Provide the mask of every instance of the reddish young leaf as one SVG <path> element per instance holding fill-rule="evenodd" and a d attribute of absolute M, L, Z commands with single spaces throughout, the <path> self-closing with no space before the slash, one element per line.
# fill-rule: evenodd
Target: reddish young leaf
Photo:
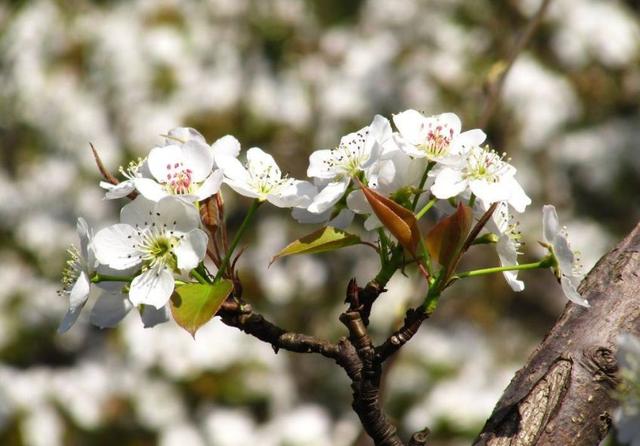
<path fill-rule="evenodd" d="M 371 206 L 375 214 L 383 224 L 406 250 L 415 257 L 417 246 L 421 237 L 416 218 L 413 212 L 390 199 L 365 186 L 358 180 L 365 197 Z"/>
<path fill-rule="evenodd" d="M 464 204 L 460 203 L 457 209 L 453 214 L 442 219 L 435 225 L 426 237 L 426 245 L 432 259 L 438 261 L 447 271 L 447 275 L 457 266 L 452 264 L 458 256 L 458 252 L 462 249 L 467 236 L 470 230 L 472 222 L 472 209 Z"/>

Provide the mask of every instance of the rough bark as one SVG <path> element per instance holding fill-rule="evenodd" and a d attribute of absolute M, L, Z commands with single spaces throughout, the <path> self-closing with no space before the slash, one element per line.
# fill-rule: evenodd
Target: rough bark
<path fill-rule="evenodd" d="M 585 446 L 598 445 L 608 432 L 611 424 L 611 415 L 617 404 L 611 390 L 617 385 L 616 337 L 625 331 L 640 335 L 640 223 L 616 248 L 602 258 L 581 284 L 580 291 L 590 302 L 592 308 L 585 308 L 569 303 L 553 328 L 534 352 L 525 366 L 518 371 L 504 393 L 474 444 L 492 446 L 568 445 Z"/>

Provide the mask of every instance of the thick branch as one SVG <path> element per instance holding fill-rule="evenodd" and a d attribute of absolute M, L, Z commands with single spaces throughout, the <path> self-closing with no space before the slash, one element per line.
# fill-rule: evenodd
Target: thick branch
<path fill-rule="evenodd" d="M 301 353 L 318 353 L 324 356 L 337 360 L 341 355 L 341 348 L 337 345 L 325 340 L 320 339 L 313 336 L 291 332 L 279 327 L 267 320 L 261 315 L 253 311 L 252 307 L 248 304 L 240 305 L 233 303 L 227 303 L 218 314 L 226 325 L 235 327 L 246 333 L 272 345 L 273 348 L 276 353 L 281 349 Z"/>
<path fill-rule="evenodd" d="M 585 308 L 569 303 L 553 328 L 522 369 L 518 371 L 498 403 L 475 444 L 496 446 L 527 445 L 563 445 L 590 446 L 599 444 L 609 431 L 612 413 L 618 404 L 611 392 L 617 383 L 616 340 L 619 334 L 626 332 L 640 335 L 640 223 L 615 249 L 602 258 L 581 284 L 579 291 L 591 303 L 591 308 Z"/>

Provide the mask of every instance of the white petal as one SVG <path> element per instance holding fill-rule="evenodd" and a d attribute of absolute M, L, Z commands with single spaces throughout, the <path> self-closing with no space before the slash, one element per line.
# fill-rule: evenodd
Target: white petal
<path fill-rule="evenodd" d="M 210 151 L 209 146 L 202 142 L 193 140 L 188 142 L 182 146 L 182 150 L 184 159 L 184 167 L 192 171 L 192 181 L 197 183 L 203 181 L 212 171 L 214 160 L 212 153 Z"/>
<path fill-rule="evenodd" d="M 213 143 L 211 147 L 215 158 L 221 155 L 237 158 L 240 152 L 241 147 L 239 142 L 234 136 L 230 135 L 226 135 Z"/>
<path fill-rule="evenodd" d="M 517 250 L 513 241 L 507 236 L 502 236 L 498 241 L 496 248 L 500 261 L 502 266 L 513 266 L 518 264 L 517 259 Z M 514 292 L 520 292 L 524 290 L 524 282 L 517 279 L 518 271 L 504 271 L 503 275 L 505 279 Z"/>
<path fill-rule="evenodd" d="M 354 213 L 348 209 L 342 209 L 335 217 L 328 222 L 328 226 L 331 226 L 340 229 L 346 229 L 350 226 L 353 221 L 354 217 Z"/>
<path fill-rule="evenodd" d="M 558 261 L 559 267 L 561 272 L 566 275 L 571 275 L 573 271 L 574 267 L 574 263 L 575 259 L 574 254 L 570 247 L 567 239 L 562 233 L 558 233 L 555 238 L 553 242 L 553 250 L 555 254 Z"/>
<path fill-rule="evenodd" d="M 370 231 L 376 230 L 377 229 L 383 226 L 382 222 L 379 219 L 375 214 L 372 214 L 365 220 L 364 225 L 365 230 Z"/>
<path fill-rule="evenodd" d="M 189 141 L 197 141 L 202 143 L 206 143 L 205 138 L 196 130 L 192 128 L 184 127 L 179 127 L 173 129 L 169 131 L 168 135 L 173 138 L 167 138 L 167 145 L 175 144 L 177 142 L 185 143 Z"/>
<path fill-rule="evenodd" d="M 132 304 L 136 305 L 143 304 L 151 305 L 159 309 L 166 304 L 174 290 L 174 279 L 172 275 L 168 270 L 154 268 L 146 271 L 140 275 L 136 276 L 131 283 L 129 298 Z"/>
<path fill-rule="evenodd" d="M 140 315 L 145 329 L 146 328 L 150 328 L 165 322 L 169 320 L 169 311 L 167 305 L 164 306 L 158 309 L 152 306 L 146 305 L 142 305 L 140 309 Z"/>
<path fill-rule="evenodd" d="M 263 194 L 259 193 L 251 187 L 245 182 L 236 181 L 228 179 L 225 179 L 223 182 L 233 189 L 234 191 L 243 196 L 251 198 L 259 198 L 262 200 L 266 199 Z"/>
<path fill-rule="evenodd" d="M 200 186 L 197 192 L 197 200 L 201 201 L 213 195 L 219 191 L 224 177 L 221 169 L 213 171 L 205 180 Z"/>
<path fill-rule="evenodd" d="M 78 218 L 76 227 L 78 236 L 80 241 L 80 249 L 81 257 L 86 260 L 89 258 L 89 252 L 91 240 L 90 239 L 90 230 L 86 221 L 83 217 Z M 89 265 L 92 267 L 95 265 Z"/>
<path fill-rule="evenodd" d="M 555 237 L 560 231 L 560 226 L 556 210 L 553 205 L 543 205 L 543 240 L 547 243 L 553 243 Z"/>
<path fill-rule="evenodd" d="M 139 253 L 134 246 L 138 240 L 136 230 L 131 226 L 127 224 L 116 224 L 98 231 L 95 236 L 93 242 L 96 257 L 100 263 L 104 264 L 118 270 L 122 270 L 141 264 Z"/>
<path fill-rule="evenodd" d="M 345 192 L 350 181 L 348 178 L 344 178 L 344 179 L 330 183 L 315 196 L 313 202 L 307 208 L 309 212 L 320 213 L 329 209 L 337 203 L 341 199 Z"/>
<path fill-rule="evenodd" d="M 347 197 L 346 201 L 348 208 L 357 213 L 362 214 L 370 214 L 373 212 L 370 205 L 363 194 L 362 190 L 358 189 L 351 192 Z"/>
<path fill-rule="evenodd" d="M 274 193 L 268 194 L 267 199 L 270 203 L 280 208 L 297 207 L 302 207 L 307 206 L 311 203 L 317 192 L 316 187 L 307 181 L 294 180 L 293 185 L 278 190 Z"/>
<path fill-rule="evenodd" d="M 369 154 L 368 158 L 360 167 L 364 169 L 370 166 L 375 162 L 378 161 L 383 151 L 383 145 L 387 141 L 391 139 L 392 132 L 390 123 L 387 119 L 380 115 L 375 115 L 373 120 L 369 127 L 361 130 L 367 130 L 368 132 L 365 143 L 365 152 Z"/>
<path fill-rule="evenodd" d="M 90 322 L 94 325 L 100 328 L 106 328 L 115 327 L 128 313 L 134 307 L 125 294 L 117 292 L 108 292 L 104 291 L 98 298 L 92 309 L 90 316 Z"/>
<path fill-rule="evenodd" d="M 181 147 L 177 145 L 169 145 L 162 147 L 156 147 L 151 150 L 148 157 L 148 165 L 151 173 L 156 180 L 162 183 L 168 180 L 167 176 L 170 170 L 175 168 L 176 164 L 184 163 L 183 153 Z"/>
<path fill-rule="evenodd" d="M 313 178 L 320 178 L 331 179 L 336 176 L 336 170 L 329 165 L 333 157 L 331 150 L 317 150 L 312 153 L 309 158 L 309 166 L 307 170 L 307 176 Z"/>
<path fill-rule="evenodd" d="M 120 221 L 134 227 L 144 227 L 151 223 L 151 217 L 156 206 L 155 202 L 148 199 L 144 195 L 140 195 L 132 201 L 123 206 L 120 213 Z"/>
<path fill-rule="evenodd" d="M 90 290 L 90 282 L 88 277 L 84 271 L 82 271 L 79 276 L 76 282 L 72 288 L 70 294 L 69 308 L 58 328 L 58 333 L 64 333 L 75 323 L 88 298 Z"/>
<path fill-rule="evenodd" d="M 99 186 L 107 190 L 104 198 L 111 199 L 117 199 L 125 197 L 135 190 L 134 183 L 130 180 L 126 180 L 115 185 L 102 181 L 101 181 Z"/>
<path fill-rule="evenodd" d="M 169 194 L 163 186 L 154 180 L 147 178 L 137 178 L 132 181 L 139 193 L 147 199 L 156 202 L 165 197 L 169 195 Z"/>
<path fill-rule="evenodd" d="M 218 166 L 223 172 L 225 177 L 235 182 L 242 183 L 247 183 L 250 179 L 250 175 L 240 161 L 236 158 L 222 155 L 216 157 L 216 162 Z"/>
<path fill-rule="evenodd" d="M 434 116 L 427 118 L 427 122 L 433 122 L 435 126 L 439 125 L 443 125 L 453 130 L 454 136 L 459 134 L 461 130 L 461 122 L 459 118 L 456 114 L 452 113 L 442 113 L 442 114 Z"/>
<path fill-rule="evenodd" d="M 410 109 L 393 116 L 393 121 L 403 138 L 409 143 L 415 145 L 421 144 L 425 141 L 427 133 L 426 126 L 426 118 L 422 114 L 414 110 Z"/>
<path fill-rule="evenodd" d="M 320 213 L 314 213 L 310 212 L 306 209 L 302 208 L 294 208 L 291 214 L 294 219 L 298 222 L 304 224 L 317 224 L 327 222 L 331 217 L 332 211 L 333 210 L 329 209 L 324 212 Z"/>
<path fill-rule="evenodd" d="M 451 143 L 451 152 L 457 154 L 463 154 L 467 152 L 470 148 L 475 146 L 479 146 L 486 140 L 486 136 L 485 132 L 479 129 L 474 129 L 463 132 L 454 137 Z"/>
<path fill-rule="evenodd" d="M 527 205 L 531 205 L 531 200 L 526 194 L 523 189 L 517 181 L 513 177 L 506 182 L 507 186 L 510 191 L 510 196 L 508 200 L 509 204 L 518 212 L 523 213 Z"/>
<path fill-rule="evenodd" d="M 435 182 L 431 188 L 432 193 L 438 198 L 445 199 L 456 196 L 466 189 L 468 182 L 462 178 L 461 173 L 457 170 L 446 167 L 444 168 L 437 174 Z"/>
<path fill-rule="evenodd" d="M 482 180 L 473 180 L 469 182 L 469 187 L 472 193 L 478 198 L 488 205 L 497 202 L 503 201 L 508 199 L 510 195 L 510 191 L 507 184 L 500 182 L 493 183 Z"/>
<path fill-rule="evenodd" d="M 262 172 L 267 170 L 270 172 L 270 176 L 281 178 L 281 171 L 277 164 L 271 155 L 265 152 L 261 149 L 257 147 L 252 147 L 247 152 L 247 161 L 249 166 L 249 170 L 255 172 Z"/>
<path fill-rule="evenodd" d="M 568 299 L 573 302 L 579 305 L 586 307 L 591 307 L 587 300 L 580 295 L 577 290 L 577 286 L 579 285 L 579 281 L 575 278 L 571 278 L 564 276 L 561 279 L 561 285 L 563 292 Z"/>
<path fill-rule="evenodd" d="M 175 230 L 185 233 L 199 227 L 200 221 L 200 217 L 199 212 L 196 207 L 192 204 L 173 196 L 168 196 L 159 201 L 156 206 L 153 217 L 154 221 L 160 225 L 166 224 Z"/>
<path fill-rule="evenodd" d="M 199 229 L 194 229 L 184 236 L 186 237 L 176 246 L 172 249 L 177 258 L 177 265 L 179 269 L 189 271 L 196 267 L 204 257 L 206 253 L 208 239 L 206 233 Z"/>

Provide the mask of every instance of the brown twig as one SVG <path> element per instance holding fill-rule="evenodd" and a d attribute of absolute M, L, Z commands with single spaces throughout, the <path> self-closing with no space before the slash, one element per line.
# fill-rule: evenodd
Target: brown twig
<path fill-rule="evenodd" d="M 422 324 L 430 315 L 424 311 L 423 306 L 415 309 L 409 309 L 406 313 L 403 325 L 390 336 L 379 346 L 375 348 L 376 354 L 376 360 L 382 363 L 399 350 L 416 334 Z"/>
<path fill-rule="evenodd" d="M 483 109 L 477 124 L 480 129 L 486 127 L 498 106 L 500 95 L 504 85 L 506 78 L 513 66 L 517 58 L 527 45 L 542 21 L 551 0 L 542 0 L 540 6 L 523 31 L 520 37 L 516 42 L 509 55 L 501 72 L 493 81 L 489 80 L 486 86 L 488 92 Z"/>

